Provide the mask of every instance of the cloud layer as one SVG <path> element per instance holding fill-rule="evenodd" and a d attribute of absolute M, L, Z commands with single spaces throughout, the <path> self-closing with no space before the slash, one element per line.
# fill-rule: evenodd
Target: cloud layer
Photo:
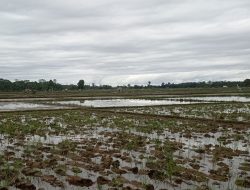
<path fill-rule="evenodd" d="M 165 82 L 199 81 L 206 80 L 242 80 L 250 76 L 250 0 L 244 0 L 121 0 L 34 0 L 2 0 L 0 4 L 0 78 L 37 80 L 41 78 L 49 79 L 56 78 L 62 83 L 75 83 L 82 78 L 88 83 L 119 85 L 126 84 L 145 84 L 150 80 L 154 84 Z"/>

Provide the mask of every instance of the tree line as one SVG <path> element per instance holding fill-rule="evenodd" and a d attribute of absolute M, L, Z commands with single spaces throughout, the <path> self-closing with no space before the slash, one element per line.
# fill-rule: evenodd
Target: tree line
<path fill-rule="evenodd" d="M 226 87 L 249 87 L 250 85 L 250 79 L 247 79 L 243 81 L 219 81 L 211 82 L 213 81 L 204 82 L 206 81 L 200 82 L 189 82 L 176 84 L 174 83 L 163 83 L 162 82 L 161 87 L 168 88 L 209 88 Z"/>
<path fill-rule="evenodd" d="M 38 91 L 52 91 L 73 90 L 96 89 L 110 89 L 119 87 L 122 88 L 132 88 L 136 89 L 151 88 L 207 88 L 230 87 L 250 87 L 250 79 L 247 79 L 243 81 L 220 81 L 210 82 L 212 81 L 204 82 L 206 81 L 200 82 L 193 82 L 177 83 L 179 84 L 173 83 L 163 83 L 159 85 L 151 85 L 151 81 L 150 81 L 145 85 L 130 85 L 130 84 L 122 86 L 113 87 L 109 85 L 100 85 L 98 86 L 93 83 L 90 85 L 86 85 L 84 80 L 79 80 L 79 82 L 75 85 L 76 84 L 66 85 L 57 83 L 56 79 L 47 81 L 43 79 L 41 79 L 38 81 L 21 80 L 17 80 L 13 82 L 9 80 L 5 79 L 0 79 L 0 91 L 29 91 L 33 92 Z"/>
<path fill-rule="evenodd" d="M 97 88 L 100 89 L 109 89 L 113 88 L 112 86 L 108 85 L 103 85 L 97 86 L 94 84 L 90 85 L 86 85 L 83 79 L 78 81 L 77 85 L 72 84 L 68 85 L 57 83 L 57 80 L 55 79 L 47 81 L 43 79 L 41 79 L 37 81 L 21 80 L 17 80 L 13 82 L 9 80 L 5 79 L 0 79 L 0 91 L 25 91 L 29 92 L 44 91 L 65 91 L 70 90 L 70 91 L 74 90 L 93 89 Z"/>

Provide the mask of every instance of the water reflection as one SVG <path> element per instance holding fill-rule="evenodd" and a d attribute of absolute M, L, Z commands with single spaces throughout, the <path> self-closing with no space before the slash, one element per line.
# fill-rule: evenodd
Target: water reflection
<path fill-rule="evenodd" d="M 186 104 L 197 103 L 195 102 L 186 101 L 176 100 L 166 100 L 168 99 L 162 100 L 157 100 L 137 99 L 105 99 L 103 100 L 81 100 L 61 101 L 56 101 L 52 102 L 55 104 L 70 105 L 82 106 L 91 107 L 121 107 L 140 106 L 144 106 L 163 105 L 167 105 L 182 104 Z"/>
<path fill-rule="evenodd" d="M 15 111 L 26 110 L 43 109 L 57 109 L 61 108 L 59 106 L 49 105 L 33 103 L 21 102 L 0 102 L 0 111 L 10 111 L 17 110 Z"/>
<path fill-rule="evenodd" d="M 208 97 L 187 97 L 179 98 L 175 98 L 175 100 L 181 99 L 185 101 L 188 100 L 206 101 L 217 101 L 215 102 L 219 101 L 232 102 L 250 102 L 250 97 L 234 96 L 212 96 Z"/>

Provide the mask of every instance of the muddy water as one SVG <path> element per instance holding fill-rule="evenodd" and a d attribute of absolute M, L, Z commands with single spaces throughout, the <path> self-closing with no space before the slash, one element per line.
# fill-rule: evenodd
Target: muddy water
<path fill-rule="evenodd" d="M 184 144 L 182 151 L 176 152 L 175 155 L 178 156 L 182 156 L 188 159 L 199 155 L 192 150 L 201 147 L 208 144 L 217 145 L 221 144 L 217 140 L 222 134 L 221 132 L 215 133 L 213 139 L 212 137 L 208 138 L 203 137 L 201 134 L 196 134 L 197 138 L 191 138 L 191 139 L 180 136 L 180 133 L 171 133 L 167 130 L 160 134 L 154 133 L 147 134 L 149 133 L 138 132 L 135 130 L 131 130 L 127 131 L 124 131 L 132 134 L 146 137 L 151 140 L 157 139 L 163 142 L 167 139 L 173 141 L 180 142 Z M 115 128 L 114 129 L 103 127 L 99 127 L 97 128 L 92 128 L 85 131 L 86 135 L 60 136 L 56 136 L 46 135 L 46 138 L 36 135 L 29 138 L 29 142 L 41 142 L 44 144 L 57 144 L 66 139 L 70 139 L 78 142 L 87 138 L 89 139 L 93 138 L 98 139 L 99 142 L 102 138 L 102 142 L 108 141 L 109 137 L 104 137 L 101 132 L 112 132 L 110 133 L 122 132 L 122 130 Z M 175 189 L 190 188 L 195 186 L 194 182 L 190 185 L 188 181 L 187 182 L 183 181 L 181 188 L 174 188 L 167 182 L 154 180 L 150 179 L 147 175 L 138 175 L 127 173 L 122 176 L 129 180 L 141 181 L 145 181 L 149 182 L 154 185 L 156 189 L 168 188 L 169 189 Z M 203 159 L 198 162 L 201 167 L 200 171 L 209 174 L 209 170 L 214 169 L 214 165 L 211 162 L 212 158 L 211 155 L 203 154 Z M 119 160 L 121 167 L 137 167 L 140 169 L 146 168 L 145 167 L 147 159 L 141 160 L 141 163 L 134 163 L 136 162 L 129 163 L 118 158 L 113 157 L 114 160 Z M 245 158 L 243 157 L 235 157 L 232 161 L 226 159 L 222 161 L 229 165 L 231 165 L 232 171 L 236 171 L 239 166 L 239 163 L 243 162 Z M 78 176 L 91 179 L 95 182 L 100 173 L 82 169 L 83 172 Z M 225 188 L 229 185 L 235 189 L 233 182 L 221 182 L 218 188 L 211 183 L 215 180 L 211 180 L 208 184 L 215 189 Z M 32 182 L 37 186 L 41 186 L 46 187 L 49 189 L 58 189 L 47 184 L 41 181 L 36 182 L 36 178 L 32 178 Z M 249 147 L 245 147 L 243 142 L 238 141 L 236 146 L 230 143 L 231 144 L 225 145 L 228 147 L 245 150 L 246 148 L 249 149 Z M 139 158 L 140 152 L 136 151 L 127 151 L 123 150 L 122 153 L 125 152 L 129 153 L 131 157 L 135 158 L 135 160 L 140 160 Z M 150 156 L 150 151 L 154 150 L 155 144 L 148 144 L 148 151 L 144 152 L 144 156 Z M 42 172 L 49 175 L 53 174 L 59 179 L 64 181 L 65 179 L 56 174 L 51 170 Z M 100 164 L 100 158 L 96 157 L 91 160 L 95 164 Z M 79 189 L 81 188 L 73 187 L 67 184 L 65 187 L 67 189 Z M 237 177 L 237 173 L 233 173 L 231 181 L 234 181 Z M 97 188 L 95 185 L 88 189 L 93 189 Z M 112 148 L 104 145 L 103 149 L 108 148 Z M 8 143 L 5 142 L 5 148 Z M 69 173 L 67 174 L 73 175 L 73 173 Z M 188 164 L 185 166 L 189 167 Z M 110 180 L 112 178 L 109 176 Z"/>
<path fill-rule="evenodd" d="M 203 184 L 208 184 L 211 189 L 247 189 L 236 187 L 235 182 L 243 172 L 239 170 L 240 163 L 243 163 L 250 159 L 249 154 L 250 146 L 249 142 L 250 138 L 250 130 L 247 128 L 241 131 L 234 128 L 218 126 L 218 130 L 209 132 L 198 130 L 192 130 L 193 123 L 183 126 L 181 121 L 174 123 L 175 129 L 183 128 L 179 130 L 171 130 L 171 125 L 166 123 L 158 123 L 155 128 L 156 123 L 148 123 L 148 120 L 126 118 L 117 116 L 99 115 L 95 113 L 89 115 L 82 112 L 76 115 L 75 111 L 57 115 L 45 113 L 45 115 L 34 116 L 21 113 L 16 117 L 11 117 L 11 114 L 4 115 L 0 120 L 0 130 L 2 127 L 7 134 L 0 135 L 0 152 L 4 153 L 6 162 L 10 158 L 6 152 L 14 152 L 12 159 L 19 158 L 28 165 L 30 163 L 28 159 L 43 164 L 49 161 L 57 160 L 53 165 L 57 166 L 62 165 L 66 166 L 66 173 L 71 176 L 76 175 L 71 168 L 78 166 L 82 172 L 77 175 L 83 178 L 91 179 L 95 184 L 87 189 L 98 189 L 97 182 L 97 177 L 101 175 L 106 177 L 111 180 L 121 176 L 129 181 L 123 183 L 126 185 L 132 184 L 132 181 L 152 184 L 156 190 L 165 189 L 195 189 Z M 155 151 L 160 151 L 159 147 L 169 144 L 170 142 L 176 145 L 181 144 L 182 146 L 173 152 L 173 157 L 182 168 L 191 169 L 193 163 L 201 167 L 195 171 L 200 172 L 207 176 L 208 181 L 200 182 L 189 180 L 185 177 L 180 185 L 172 184 L 170 180 L 158 180 L 149 177 L 148 173 L 133 173 L 128 168 L 136 167 L 140 170 L 148 170 L 151 168 L 146 163 L 161 163 L 162 158 L 158 156 Z M 230 176 L 227 182 L 214 180 L 210 176 L 212 170 L 219 170 L 219 165 L 213 159 L 215 154 L 212 151 L 221 146 L 235 150 L 249 151 L 247 153 L 236 155 L 231 158 L 224 157 L 219 154 L 220 163 L 228 165 Z M 42 175 L 52 175 L 64 183 L 64 189 L 84 189 L 69 184 L 64 176 L 57 175 L 52 165 L 41 169 Z M 28 134 L 24 131 L 20 137 L 8 131 L 13 122 L 24 127 L 37 126 L 36 131 Z M 107 167 L 105 170 L 101 170 L 102 163 L 102 158 L 111 156 L 112 162 L 119 161 L 119 169 L 126 171 L 122 175 L 112 171 L 112 166 Z M 41 180 L 41 177 L 31 177 L 30 180 L 37 188 L 42 187 L 46 189 L 63 189 L 51 185 Z M 184 135 L 189 132 L 183 127 L 187 127 L 192 132 L 191 135 Z M 205 150 L 205 147 L 211 145 L 204 153 L 196 150 Z M 72 150 L 66 147 L 71 147 L 72 143 L 77 145 Z M 235 138 L 236 131 L 239 136 L 245 138 Z M 250 172 L 246 171 L 244 176 L 250 176 Z M 102 186 L 101 189 L 108 189 L 108 186 Z M 160 168 L 156 171 L 164 171 L 164 168 Z M 68 153 L 62 153 L 66 148 Z M 222 145 L 222 140 L 227 143 Z M 128 144 L 128 141 L 133 143 Z"/>
<path fill-rule="evenodd" d="M 250 102 L 250 97 L 234 96 L 210 96 L 205 97 L 186 97 L 180 98 L 186 101 L 189 100 L 206 101 L 214 101 L 219 102 L 217 101 L 234 102 Z M 176 100 L 178 100 L 177 98 Z"/>
<path fill-rule="evenodd" d="M 193 104 L 198 102 L 197 101 L 201 103 L 216 102 L 250 102 L 250 97 L 232 96 L 211 96 L 209 97 L 186 97 L 172 98 L 156 99 L 152 100 L 148 99 L 127 99 L 119 97 L 108 99 L 106 97 L 99 99 L 101 97 L 95 97 L 96 99 L 84 99 L 87 97 L 77 98 L 72 100 L 56 101 L 55 99 L 47 98 L 40 98 L 18 99 L 0 99 L 0 111 L 4 111 L 19 110 L 17 111 L 25 110 L 48 109 L 58 109 L 60 105 L 69 105 L 74 106 L 93 107 L 131 107 L 163 105 Z M 53 101 L 51 102 L 46 102 L 46 104 L 40 103 L 33 103 L 27 101 L 36 101 L 34 100 L 45 101 Z M 58 106 L 52 105 L 47 105 L 52 103 Z"/>
<path fill-rule="evenodd" d="M 173 100 L 166 100 L 168 99 L 162 100 L 157 100 L 137 99 L 106 99 L 104 100 L 82 100 L 60 101 L 56 101 L 52 102 L 55 104 L 70 105 L 80 106 L 91 107 L 123 107 L 140 106 L 144 106 L 163 105 L 168 105 L 183 104 L 187 104 L 196 103 L 194 102 L 187 101 Z"/>
<path fill-rule="evenodd" d="M 59 106 L 49 105 L 33 103 L 23 102 L 0 102 L 0 111 L 15 111 L 28 110 L 45 109 L 60 109 L 61 107 Z"/>
<path fill-rule="evenodd" d="M 127 107 L 148 106 L 163 105 L 167 105 L 188 104 L 192 104 L 197 103 L 197 101 L 202 103 L 213 102 L 219 102 L 223 101 L 228 102 L 250 102 L 250 98 L 246 97 L 236 96 L 224 96 L 222 97 L 218 96 L 215 96 L 211 97 L 190 97 L 176 98 L 156 99 L 152 100 L 146 99 L 124 99 L 120 98 L 114 99 L 106 99 L 84 100 L 77 100 L 55 101 L 51 102 L 54 104 L 70 105 L 74 106 L 93 107 Z"/>

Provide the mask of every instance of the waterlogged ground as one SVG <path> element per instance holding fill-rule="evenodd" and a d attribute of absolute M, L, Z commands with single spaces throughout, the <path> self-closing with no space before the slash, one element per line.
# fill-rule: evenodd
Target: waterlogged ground
<path fill-rule="evenodd" d="M 128 99 L 121 98 L 109 99 L 105 99 L 83 100 L 75 100 L 57 101 L 53 101 L 52 104 L 63 105 L 68 105 L 86 107 L 117 107 L 126 107 L 145 106 L 166 105 L 177 105 L 194 104 L 198 102 L 202 103 L 215 102 L 241 102 L 250 103 L 250 98 L 248 97 L 236 96 L 214 96 L 210 97 L 192 97 L 172 98 L 150 99 Z"/>
<path fill-rule="evenodd" d="M 224 102 L 250 102 L 250 97 L 238 96 L 204 96 L 202 97 L 190 97 L 174 98 L 177 100 L 181 99 L 186 101 L 189 100 L 203 101 L 207 101 Z"/>
<path fill-rule="evenodd" d="M 190 105 L 177 105 L 159 106 L 145 107 L 141 108 L 139 107 L 135 108 L 129 107 L 131 108 L 117 108 L 116 111 L 125 112 L 137 113 L 146 114 L 165 115 L 168 116 L 187 117 L 192 118 L 200 118 L 220 120 L 241 121 L 246 122 L 250 122 L 250 103 L 239 103 L 241 102 L 235 103 L 236 102 L 232 103 L 216 103 L 204 104 L 198 103 Z"/>
<path fill-rule="evenodd" d="M 168 105 L 185 105 L 201 103 L 203 104 L 215 102 L 234 102 L 250 104 L 250 98 L 242 96 L 210 96 L 198 97 L 192 96 L 194 97 L 164 98 L 162 97 L 160 98 L 156 96 L 145 98 L 137 98 L 133 99 L 129 98 L 113 97 L 72 97 L 68 97 L 63 100 L 59 100 L 55 98 L 43 98 L 9 99 L 0 99 L 0 112 L 7 111 L 37 110 L 46 109 L 57 109 L 66 108 L 66 106 L 75 107 L 88 107 L 101 108 L 124 107 L 140 107 L 147 106 Z"/>
<path fill-rule="evenodd" d="M 33 110 L 43 110 L 54 109 L 58 109 L 67 108 L 65 107 L 52 105 L 48 105 L 39 103 L 27 102 L 17 102 L 13 101 L 11 102 L 5 101 L 7 102 L 1 102 L 0 100 L 0 110 L 1 112 L 8 111 L 16 111 Z"/>
<path fill-rule="evenodd" d="M 0 189 L 72 189 L 184 189 L 250 189 L 250 123 L 228 123 L 221 121 L 203 121 L 199 120 L 164 118 L 155 116 L 130 114 L 123 114 L 101 111 L 56 110 L 58 111 L 47 111 L 0 113 Z"/>
<path fill-rule="evenodd" d="M 163 99 L 156 100 L 142 99 L 98 99 L 94 100 L 74 100 L 60 101 L 56 101 L 52 102 L 53 104 L 62 105 L 82 106 L 83 107 L 98 107 L 96 108 L 105 107 L 121 107 L 140 106 L 145 106 L 162 105 L 166 105 L 185 104 L 189 104 L 196 103 L 193 101 L 183 101 L 179 100 Z"/>

